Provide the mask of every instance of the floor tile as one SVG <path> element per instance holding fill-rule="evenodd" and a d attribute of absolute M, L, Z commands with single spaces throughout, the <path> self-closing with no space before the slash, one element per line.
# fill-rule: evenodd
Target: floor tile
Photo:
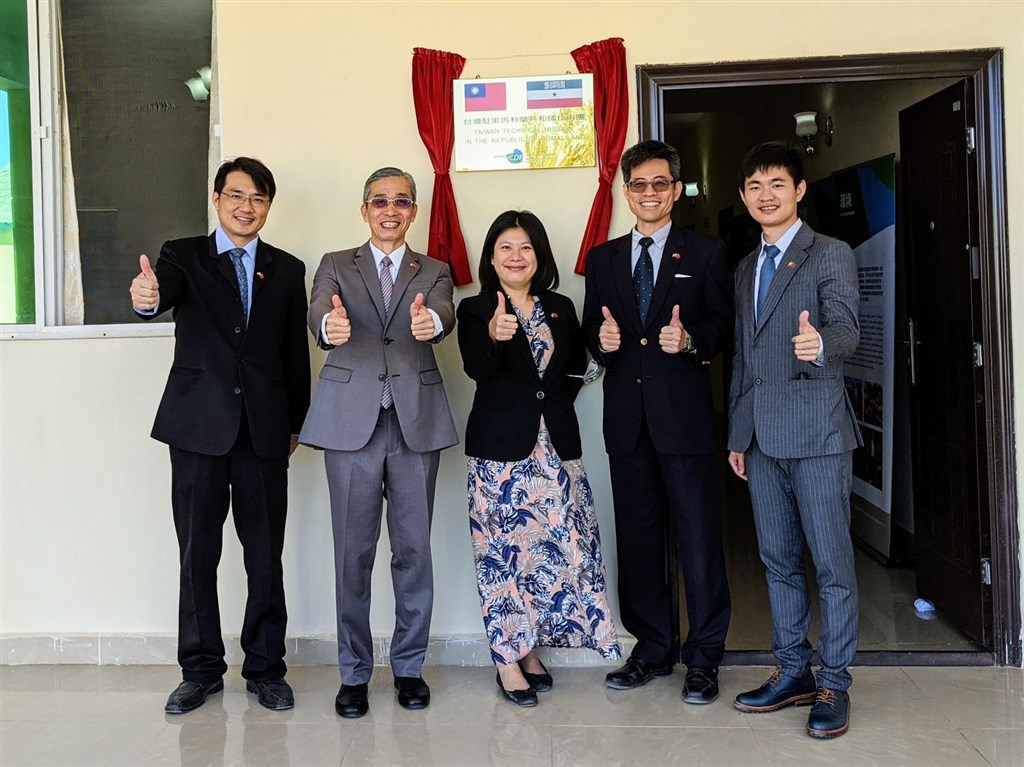
<path fill-rule="evenodd" d="M 552 764 L 556 767 L 575 767 L 589 765 L 635 767 L 639 765 L 714 765 L 718 767 L 759 767 L 766 764 L 753 732 L 747 728 L 659 727 L 581 727 L 553 726 L 552 731 Z"/>

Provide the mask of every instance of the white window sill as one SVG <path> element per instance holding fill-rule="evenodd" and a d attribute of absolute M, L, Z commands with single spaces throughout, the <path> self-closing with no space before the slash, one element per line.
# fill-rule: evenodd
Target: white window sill
<path fill-rule="evenodd" d="M 42 327 L 33 325 L 29 326 L 10 325 L 0 326 L 0 341 L 21 341 L 115 338 L 156 337 L 173 337 L 175 326 L 173 322 L 161 322 L 144 324 L 120 324 Z"/>

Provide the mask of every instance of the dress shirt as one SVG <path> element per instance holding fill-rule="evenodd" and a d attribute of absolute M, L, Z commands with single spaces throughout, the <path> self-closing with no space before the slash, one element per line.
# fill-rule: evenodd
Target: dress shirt
<path fill-rule="evenodd" d="M 664 249 L 672 224 L 670 222 L 650 235 L 643 235 L 634 228 L 631 233 L 631 258 L 630 275 L 634 273 L 641 254 L 640 238 L 650 236 L 654 242 L 648 247 L 648 253 L 650 254 L 653 266 L 653 279 L 656 284 Z"/>

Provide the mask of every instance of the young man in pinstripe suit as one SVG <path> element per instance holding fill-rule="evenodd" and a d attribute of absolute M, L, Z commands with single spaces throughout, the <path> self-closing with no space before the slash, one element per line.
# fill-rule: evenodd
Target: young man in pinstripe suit
<path fill-rule="evenodd" d="M 738 265 L 735 276 L 736 304 L 735 346 L 730 393 L 729 462 L 734 472 L 749 483 L 760 554 L 766 568 L 773 627 L 773 651 L 780 664 L 761 688 L 738 694 L 734 706 L 745 712 L 769 712 L 791 705 L 812 705 L 806 732 L 816 738 L 834 738 L 848 731 L 850 671 L 856 650 L 858 609 L 853 550 L 849 530 L 853 449 L 861 443 L 859 428 L 844 385 L 842 364 L 859 342 L 857 270 L 853 252 L 847 244 L 813 232 L 798 216 L 797 207 L 806 192 L 801 152 L 780 143 L 766 143 L 753 148 L 744 159 L 739 176 L 739 193 L 750 214 L 762 227 L 761 244 Z M 816 678 L 811 671 L 810 604 L 804 576 L 803 554 L 805 543 L 811 552 L 819 585 L 821 628 L 818 651 L 822 663 Z"/>

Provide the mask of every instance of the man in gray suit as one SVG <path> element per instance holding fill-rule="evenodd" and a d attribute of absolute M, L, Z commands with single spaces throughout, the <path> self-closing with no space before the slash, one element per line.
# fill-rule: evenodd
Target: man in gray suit
<path fill-rule="evenodd" d="M 780 664 L 760 688 L 737 695 L 734 706 L 744 712 L 768 712 L 790 705 L 812 705 L 806 731 L 815 738 L 832 738 L 845 733 L 849 725 L 849 667 L 856 652 L 858 608 L 853 552 L 849 529 L 852 451 L 862 440 L 844 384 L 842 363 L 857 347 L 859 338 L 856 258 L 847 244 L 816 233 L 798 217 L 797 206 L 806 191 L 801 152 L 780 143 L 766 143 L 753 148 L 744 159 L 739 176 L 739 193 L 750 214 L 762 227 L 761 245 L 738 265 L 735 276 L 736 319 L 728 436 L 729 462 L 736 475 L 749 482 L 760 555 L 765 566 L 773 624 L 773 651 Z M 810 667 L 812 650 L 808 637 L 810 606 L 804 575 L 803 553 L 805 541 L 814 561 L 820 595 L 821 629 L 818 650 L 822 665 L 816 681 Z"/>
<path fill-rule="evenodd" d="M 334 534 L 339 666 L 342 684 L 334 705 L 338 714 L 349 719 L 363 716 L 368 710 L 368 683 L 374 666 L 369 620 L 371 575 L 381 523 L 383 499 L 387 498 L 387 522 L 392 553 L 391 568 L 396 604 L 396 623 L 389 655 L 401 706 L 417 710 L 429 705 L 430 690 L 420 675 L 428 641 L 433 598 L 432 567 L 429 535 L 440 450 L 459 441 L 432 347 L 454 328 L 453 286 L 448 265 L 411 251 L 404 238 L 417 213 L 415 183 L 410 174 L 390 166 L 375 171 L 365 183 L 361 212 L 370 229 L 370 240 L 358 248 L 325 254 L 315 275 L 307 320 L 320 348 L 330 350 L 299 439 L 302 443 L 324 449 Z"/>

